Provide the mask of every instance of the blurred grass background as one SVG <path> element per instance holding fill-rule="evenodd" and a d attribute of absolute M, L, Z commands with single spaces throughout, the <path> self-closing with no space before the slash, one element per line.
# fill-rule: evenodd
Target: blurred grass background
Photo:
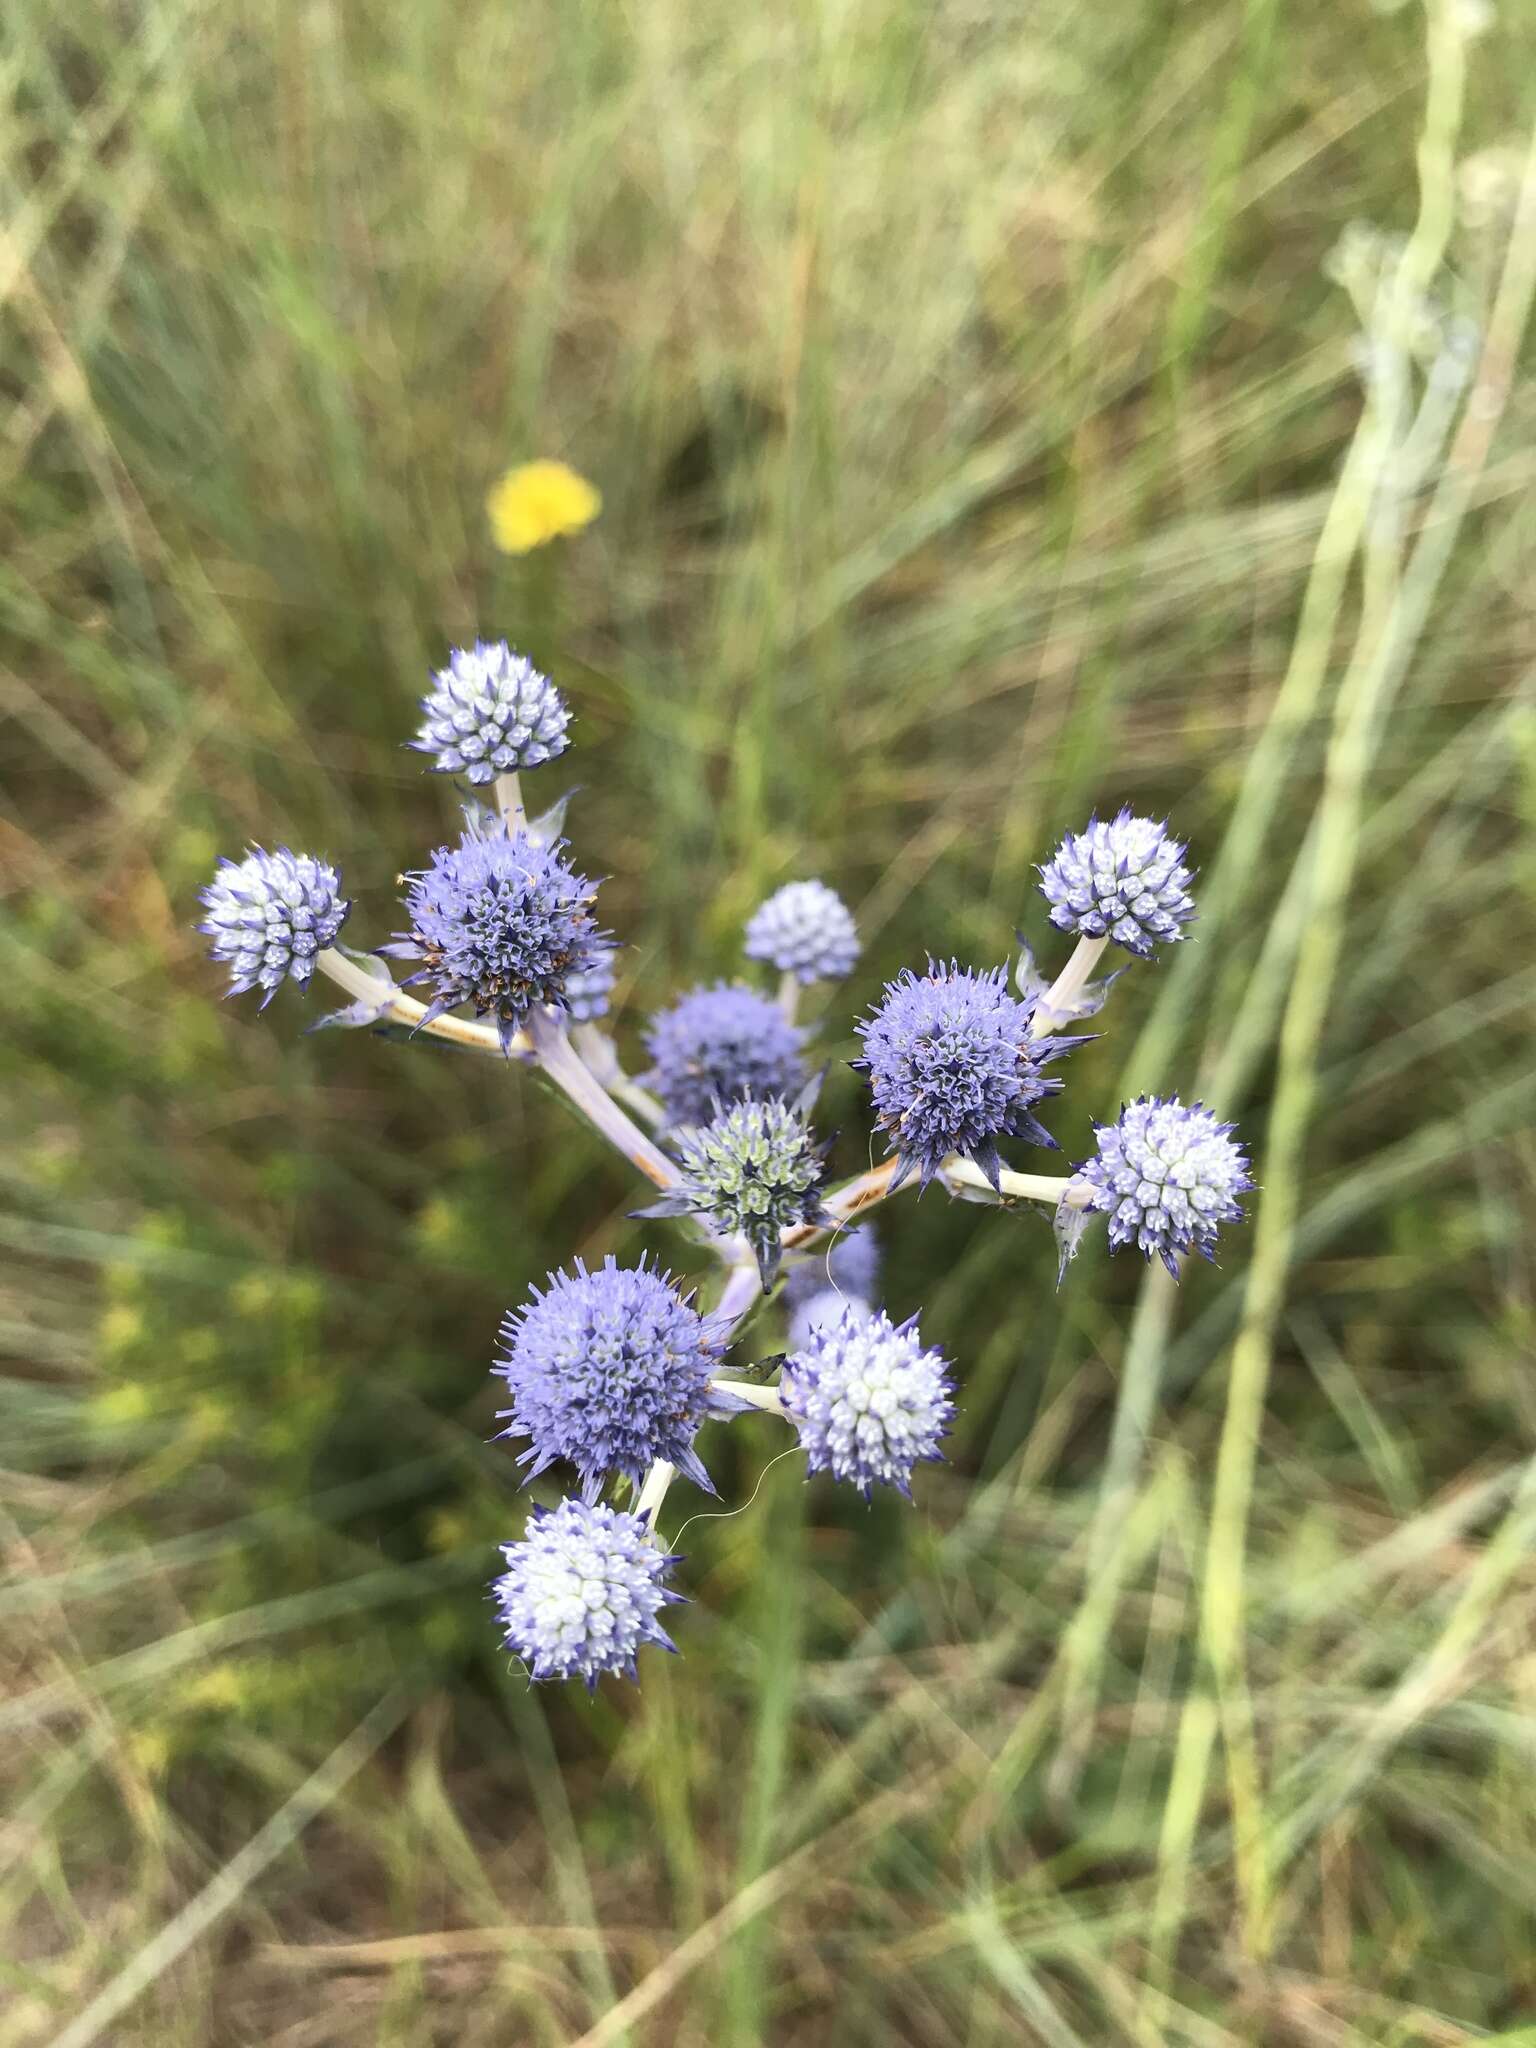
<path fill-rule="evenodd" d="M 1531 1263 L 1536 387 L 1522 323 L 1491 312 L 1531 209 L 1536 27 L 1514 0 L 1466 53 L 1465 110 L 1425 129 L 1426 17 L 1320 0 L 1009 6 L 804 0 L 758 15 L 704 0 L 611 7 L 12 3 L 4 25 L 0 642 L 6 1114 L 0 1744 L 0 2044 L 554 2044 L 1434 2044 L 1536 2041 L 1536 1434 Z M 882 1215 L 890 1301 L 961 1364 L 963 1419 L 912 1511 L 805 1487 L 766 1419 L 704 1446 L 734 1516 L 690 1522 L 682 1660 L 648 1659 L 641 1691 L 531 1694 L 498 1647 L 482 1588 L 523 1513 L 486 1369 L 500 1313 L 554 1263 L 670 1240 L 629 1223 L 623 1172 L 522 1077 L 433 1047 L 301 1032 L 298 1004 L 225 1005 L 190 927 L 212 858 L 252 837 L 323 850 L 345 871 L 360 945 L 394 928 L 395 877 L 452 827 L 450 793 L 401 751 L 429 665 L 480 628 L 550 664 L 579 713 L 572 836 L 629 951 L 621 1036 L 689 978 L 732 971 L 743 916 L 778 881 L 820 872 L 856 905 L 870 950 L 825 1027 L 834 1056 L 883 977 L 931 950 L 988 964 L 1025 932 L 1054 962 L 1031 866 L 1096 803 L 1171 812 L 1208 879 L 1198 946 L 1125 976 L 1052 1121 L 1070 1154 L 1128 1091 L 1204 1088 L 1261 1151 L 1260 1219 L 1178 1291 L 1091 1247 L 1058 1295 L 1046 1223 L 905 1196 Z M 1322 265 L 1350 221 L 1412 227 L 1418 166 L 1447 242 L 1442 298 L 1493 329 L 1443 575 L 1400 579 L 1378 529 L 1324 536 L 1361 410 L 1356 315 Z M 496 558 L 481 501 L 502 467 L 559 454 L 600 483 L 602 520 L 555 555 Z M 869 1150 L 859 1089 L 835 1067 L 827 1101 L 845 1171 Z"/>

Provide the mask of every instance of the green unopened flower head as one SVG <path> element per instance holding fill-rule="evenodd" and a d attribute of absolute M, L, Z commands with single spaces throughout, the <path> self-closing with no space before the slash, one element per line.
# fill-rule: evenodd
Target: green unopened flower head
<path fill-rule="evenodd" d="M 745 1237 L 756 1257 L 765 1287 L 771 1285 L 779 1264 L 782 1233 L 804 1223 L 826 1221 L 820 1203 L 826 1146 L 815 1141 L 808 1122 L 809 1103 L 803 1095 L 797 1103 L 749 1098 L 718 1109 L 709 1123 L 680 1132 L 677 1147 L 683 1178 L 679 1187 L 643 1215 L 698 1214 L 724 1235 Z"/>

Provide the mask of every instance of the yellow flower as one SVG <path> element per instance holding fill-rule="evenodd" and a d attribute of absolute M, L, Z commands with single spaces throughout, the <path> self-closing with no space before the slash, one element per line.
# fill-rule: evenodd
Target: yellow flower
<path fill-rule="evenodd" d="M 486 505 L 496 546 L 505 553 L 524 554 L 558 536 L 579 532 L 595 518 L 602 507 L 598 489 L 564 463 L 543 458 L 508 470 L 488 493 Z"/>

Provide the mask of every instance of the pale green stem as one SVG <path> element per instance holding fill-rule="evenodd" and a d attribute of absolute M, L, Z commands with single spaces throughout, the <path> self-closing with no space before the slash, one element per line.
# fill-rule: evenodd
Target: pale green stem
<path fill-rule="evenodd" d="M 674 1187 L 680 1178 L 679 1170 L 603 1089 L 572 1048 L 562 1022 L 546 1009 L 536 1009 L 531 1015 L 530 1030 L 534 1051 L 544 1072 L 565 1093 L 582 1115 L 650 1180 L 664 1190 Z"/>
<path fill-rule="evenodd" d="M 1063 971 L 1038 1001 L 1030 1029 L 1031 1037 L 1044 1037 L 1070 1020 L 1070 1006 L 1086 986 L 1110 942 L 1108 938 L 1080 937 Z"/>
<path fill-rule="evenodd" d="M 495 783 L 495 795 L 496 805 L 510 835 L 525 829 L 526 815 L 518 773 L 514 771 L 497 777 Z"/>
<path fill-rule="evenodd" d="M 1086 1208 L 1091 1205 L 1092 1191 L 1088 1185 L 1072 1176 L 1047 1176 L 1019 1173 L 1006 1169 L 1001 1170 L 997 1189 L 975 1163 L 952 1155 L 940 1169 L 941 1177 L 951 1183 L 998 1194 L 1006 1201 L 1018 1199 L 1034 1200 L 1056 1207 L 1065 1201 L 1074 1208 Z"/>
<path fill-rule="evenodd" d="M 716 1390 L 733 1395 L 763 1412 L 783 1416 L 785 1412 L 782 1397 L 777 1387 L 759 1383 L 729 1379 L 717 1379 L 711 1383 Z"/>

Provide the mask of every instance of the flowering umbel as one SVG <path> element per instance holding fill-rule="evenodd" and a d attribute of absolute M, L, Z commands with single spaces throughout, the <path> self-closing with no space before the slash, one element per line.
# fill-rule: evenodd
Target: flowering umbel
<path fill-rule="evenodd" d="M 560 1459 L 573 1464 L 581 1478 L 584 1499 L 593 1500 L 609 1476 L 639 1480 L 653 1462 L 662 1458 L 712 1493 L 713 1485 L 693 1449 L 693 1439 L 707 1415 L 733 1413 L 739 1403 L 711 1387 L 724 1342 L 666 1276 L 644 1265 L 620 1269 L 611 1255 L 597 1272 L 577 1262 L 574 1273 L 556 1273 L 525 1307 L 505 1318 L 502 1335 L 508 1355 L 493 1368 L 506 1379 L 512 1399 L 505 1436 L 531 1439 L 521 1460 L 532 1479 Z"/>
<path fill-rule="evenodd" d="M 524 657 L 502 642 L 476 642 L 472 648 L 451 651 L 447 666 L 435 674 L 431 691 L 421 700 L 423 723 L 410 748 L 430 756 L 434 771 L 464 776 L 471 784 L 485 785 L 501 774 L 530 769 L 550 761 L 567 750 L 570 713 L 559 690 Z"/>
<path fill-rule="evenodd" d="M 779 1388 L 786 1413 L 796 1428 L 811 1471 L 824 1470 L 859 1487 L 867 1499 L 874 1484 L 890 1484 L 909 1494 L 911 1470 L 917 1462 L 938 1460 L 953 1409 L 949 1371 L 941 1353 L 922 1347 L 913 1319 L 896 1327 L 885 1314 L 849 1304 L 838 1319 L 809 1330 L 803 1345 L 785 1364 Z"/>
<path fill-rule="evenodd" d="M 210 956 L 230 969 L 230 995 L 261 988 L 263 1010 L 286 978 L 304 989 L 312 976 L 317 955 L 334 942 L 352 906 L 340 896 L 340 878 L 335 868 L 311 855 L 253 847 L 243 861 L 220 860 L 213 880 L 199 895 L 208 914 L 197 928 L 211 939 Z"/>
<path fill-rule="evenodd" d="M 804 1223 L 833 1221 L 822 1212 L 820 1197 L 825 1149 L 813 1139 L 803 1105 L 790 1105 L 777 1098 L 762 1102 L 750 1098 L 720 1110 L 706 1126 L 685 1128 L 676 1147 L 683 1176 L 680 1186 L 660 1202 L 639 1213 L 648 1216 L 698 1214 L 727 1236 L 743 1236 L 756 1258 L 764 1287 L 770 1287 L 779 1267 L 782 1232 Z"/>
<path fill-rule="evenodd" d="M 996 1186 L 1001 1163 L 996 1141 L 1009 1135 L 1055 1149 L 1056 1142 L 1032 1114 L 1033 1105 L 1062 1089 L 1063 1081 L 1040 1071 L 1048 1063 L 1084 1041 L 1077 1037 L 1030 1037 L 1033 1006 L 1009 995 L 1007 968 L 979 973 L 932 964 L 923 978 L 908 971 L 890 985 L 873 1017 L 858 1025 L 866 1055 L 852 1064 L 868 1075 L 877 1117 L 899 1162 L 892 1185 L 899 1186 L 915 1166 L 925 1186 L 951 1153 L 972 1160 Z"/>
<path fill-rule="evenodd" d="M 1193 877 L 1184 863 L 1185 846 L 1169 837 L 1164 824 L 1136 816 L 1124 807 L 1112 821 L 1091 820 L 1084 832 L 1067 835 L 1050 862 L 1041 868 L 1041 891 L 1050 907 L 1051 921 L 1060 929 L 1082 937 L 1111 939 L 1140 957 L 1150 957 L 1157 943 L 1180 940 L 1196 909 L 1186 887 Z"/>
<path fill-rule="evenodd" d="M 436 991 L 422 1024 L 464 1003 L 495 1019 L 505 1050 L 535 1004 L 566 1010 L 571 979 L 592 973 L 608 943 L 591 912 L 596 888 L 563 860 L 560 841 L 548 846 L 499 825 L 488 832 L 468 831 L 457 846 L 437 849 L 427 870 L 410 875 L 406 903 L 412 930 L 380 951 L 425 963 L 405 984 L 430 981 Z"/>
<path fill-rule="evenodd" d="M 637 1516 L 602 1505 L 567 1498 L 552 1512 L 536 1506 L 522 1541 L 501 1546 L 506 1568 L 491 1588 L 508 1648 L 526 1663 L 535 1681 L 580 1678 L 591 1692 L 605 1671 L 635 1677 L 638 1650 L 649 1642 L 671 1651 L 676 1648 L 658 1619 L 664 1606 L 683 1598 L 664 1583 L 676 1559 L 652 1543 L 646 1524 Z"/>
<path fill-rule="evenodd" d="M 644 1039 L 653 1064 L 642 1080 L 660 1096 L 671 1125 L 707 1123 L 717 1107 L 749 1096 L 794 1098 L 805 1084 L 804 1032 L 789 1022 L 777 1004 L 741 984 L 720 984 L 695 989 L 651 1020 Z"/>
<path fill-rule="evenodd" d="M 839 896 L 818 879 L 787 884 L 767 899 L 752 916 L 745 930 L 744 951 L 748 958 L 768 963 L 807 985 L 819 980 L 837 980 L 849 974 L 861 951 L 855 920 Z"/>
<path fill-rule="evenodd" d="M 1247 1156 L 1230 1135 L 1235 1128 L 1198 1103 L 1188 1108 L 1176 1098 L 1145 1097 L 1126 1106 L 1114 1123 L 1096 1125 L 1097 1153 L 1077 1169 L 1077 1180 L 1092 1189 L 1091 1207 L 1108 1214 L 1111 1245 L 1135 1245 L 1150 1259 L 1155 1253 L 1177 1279 L 1179 1255 L 1194 1251 L 1212 1260 L 1220 1222 L 1240 1220 L 1243 1212 L 1236 1196 L 1253 1188 Z"/>

